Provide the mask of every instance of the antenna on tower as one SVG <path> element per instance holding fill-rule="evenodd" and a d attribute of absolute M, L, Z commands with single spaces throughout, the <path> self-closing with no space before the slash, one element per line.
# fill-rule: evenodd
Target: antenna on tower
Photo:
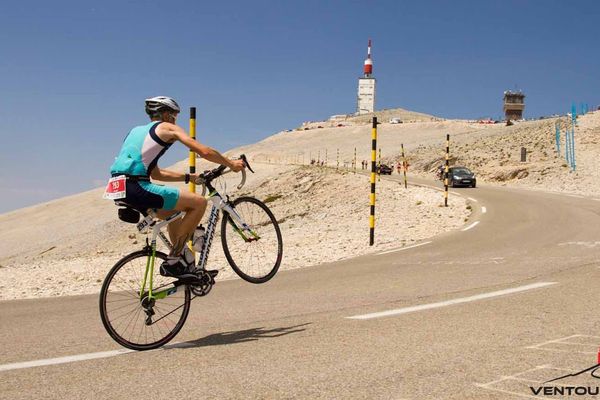
<path fill-rule="evenodd" d="M 371 57 L 371 39 L 368 39 L 368 44 L 367 59 L 365 59 L 364 64 L 364 76 L 366 77 L 370 77 L 372 73 L 373 65 Z"/>

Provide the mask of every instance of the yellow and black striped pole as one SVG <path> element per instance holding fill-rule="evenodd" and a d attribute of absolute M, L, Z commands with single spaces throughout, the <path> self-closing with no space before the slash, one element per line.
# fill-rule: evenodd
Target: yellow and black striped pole
<path fill-rule="evenodd" d="M 381 148 L 379 148 L 378 166 L 377 173 L 378 182 L 380 181 L 381 171 Z"/>
<path fill-rule="evenodd" d="M 189 135 L 192 140 L 196 139 L 196 107 L 190 107 L 190 114 Z M 193 150 L 189 150 L 189 174 L 196 174 L 196 154 Z M 196 193 L 196 187 L 195 180 L 191 179 L 189 182 L 189 191 L 192 193 Z M 193 247 L 193 242 L 191 237 L 188 243 L 189 249 L 195 254 Z"/>
<path fill-rule="evenodd" d="M 445 200 L 444 204 L 446 208 L 448 205 L 448 183 L 449 163 L 449 152 L 450 136 L 451 135 L 447 134 L 446 152 L 445 167 L 445 177 L 444 181 L 445 189 Z"/>
<path fill-rule="evenodd" d="M 320 149 L 318 152 L 318 159 L 317 162 L 319 166 L 321 161 L 320 156 Z"/>
<path fill-rule="evenodd" d="M 353 168 L 354 174 L 356 174 L 356 167 L 357 159 L 356 152 L 357 154 L 356 148 L 355 146 L 354 151 Z"/>
<path fill-rule="evenodd" d="M 336 149 L 336 171 L 340 170 L 339 169 L 339 149 L 340 148 Z"/>
<path fill-rule="evenodd" d="M 192 140 L 196 139 L 196 107 L 190 107 L 190 118 L 189 135 Z M 189 155 L 189 174 L 196 174 L 196 155 L 194 151 L 190 150 Z M 190 180 L 189 184 L 189 188 L 190 192 L 195 193 L 196 191 L 196 186 L 194 180 Z"/>
<path fill-rule="evenodd" d="M 371 164 L 371 176 L 370 181 L 371 185 L 370 200 L 370 246 L 374 245 L 375 216 L 376 184 L 375 178 L 377 166 L 376 165 L 377 137 L 377 117 L 373 117 L 372 130 L 372 141 Z"/>
<path fill-rule="evenodd" d="M 402 162 L 404 177 L 404 185 L 406 189 L 407 187 L 407 170 L 408 164 L 406 160 L 403 144 L 401 144 L 401 148 Z"/>
<path fill-rule="evenodd" d="M 327 168 L 328 164 L 328 149 L 325 149 L 325 165 Z"/>

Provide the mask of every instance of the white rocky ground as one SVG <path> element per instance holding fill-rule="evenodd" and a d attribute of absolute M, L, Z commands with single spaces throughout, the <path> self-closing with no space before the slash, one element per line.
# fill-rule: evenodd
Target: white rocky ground
<path fill-rule="evenodd" d="M 333 168 L 297 167 L 255 164 L 255 169 L 262 172 L 263 177 L 249 182 L 242 192 L 266 201 L 279 221 L 284 239 L 284 257 L 281 269 L 299 268 L 337 260 L 383 249 L 402 246 L 462 226 L 469 213 L 466 202 L 459 197 L 452 200 L 449 208 L 441 207 L 443 198 L 439 192 L 419 187 L 405 188 L 397 183 L 383 180 L 379 183 L 376 228 L 376 246 L 369 247 L 369 177 L 345 172 L 336 172 Z M 9 299 L 93 293 L 98 292 L 103 278 L 109 269 L 120 257 L 143 246 L 146 237 L 136 232 L 134 225 L 123 223 L 116 219 L 116 209 L 110 202 L 100 199 L 101 191 L 97 190 L 0 216 L 0 223 L 4 229 L 0 235 L 2 258 L 0 272 L 0 299 Z M 224 257 L 220 240 L 214 240 L 209 260 L 211 268 L 221 268 L 220 280 L 232 277 L 233 273 Z M 232 188 L 238 176 L 231 176 L 227 187 Z"/>
<path fill-rule="evenodd" d="M 231 150 L 230 155 L 246 153 L 255 164 L 257 173 L 249 176 L 248 184 L 242 191 L 263 200 L 270 199 L 269 205 L 281 223 L 284 240 L 284 258 L 282 269 L 298 268 L 413 243 L 462 226 L 469 213 L 467 202 L 458 197 L 451 197 L 450 208 L 440 207 L 443 199 L 440 193 L 429 189 L 409 186 L 408 190 L 395 183 L 383 180 L 378 185 L 377 232 L 375 249 L 368 246 L 368 177 L 334 171 L 337 164 L 350 166 L 356 148 L 358 163 L 370 158 L 371 128 L 366 117 L 346 121 L 343 127 L 314 123 L 308 124 L 309 130 L 282 132 L 255 144 Z M 483 125 L 466 121 L 441 120 L 421 114 L 389 110 L 380 114 L 381 121 L 399 114 L 408 122 L 396 125 L 384 123 L 379 126 L 378 142 L 382 149 L 384 161 L 396 162 L 403 143 L 410 163 L 409 178 L 416 173 L 433 178 L 432 172 L 444 156 L 446 133 L 451 134 L 452 163 L 467 165 L 477 172 L 479 182 L 600 196 L 600 112 L 580 116 L 576 130 L 577 171 L 571 172 L 562 157 L 556 154 L 554 140 L 554 119 L 518 123 L 513 126 Z M 96 293 L 107 270 L 123 255 L 142 247 L 145 237 L 136 232 L 134 226 L 120 222 L 116 216 L 116 208 L 111 202 L 101 199 L 102 188 L 0 215 L 0 299 L 9 299 Z M 219 240 L 214 240 L 210 259 L 211 265 L 222 269 L 221 280 L 232 275 L 224 259 Z M 321 168 L 289 165 L 319 157 L 331 168 Z M 522 164 L 519 160 L 522 145 L 529 150 L 528 162 Z M 186 162 L 182 161 L 172 168 L 184 170 Z M 236 176 L 230 176 L 228 187 L 232 188 Z"/>

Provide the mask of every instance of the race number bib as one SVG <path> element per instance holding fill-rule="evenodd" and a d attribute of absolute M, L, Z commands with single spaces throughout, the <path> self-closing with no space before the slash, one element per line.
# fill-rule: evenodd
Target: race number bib
<path fill-rule="evenodd" d="M 126 176 L 122 175 L 114 177 L 109 180 L 103 196 L 104 199 L 108 199 L 112 200 L 121 199 L 126 197 Z"/>

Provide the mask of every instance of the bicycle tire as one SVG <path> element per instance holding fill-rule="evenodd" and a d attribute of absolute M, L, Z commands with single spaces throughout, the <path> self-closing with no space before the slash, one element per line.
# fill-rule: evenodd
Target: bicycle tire
<path fill-rule="evenodd" d="M 147 259 L 153 253 L 149 248 L 125 256 L 114 265 L 105 278 L 100 293 L 99 304 L 101 320 L 108 334 L 118 343 L 127 348 L 140 351 L 154 349 L 164 345 L 174 338 L 184 325 L 190 310 L 191 297 L 189 285 L 179 286 L 176 296 L 182 290 L 184 291 L 177 297 L 182 301 L 182 305 L 175 307 L 175 297 L 170 296 L 161 300 L 157 300 L 152 310 L 156 309 L 156 317 L 151 325 L 146 325 L 144 317 L 146 314 L 140 298 L 140 287 L 145 271 Z M 175 280 L 157 275 L 159 263 L 155 263 L 155 275 L 153 279 L 154 290 L 160 287 L 170 286 Z M 128 325 L 122 328 L 123 323 L 117 324 L 117 320 L 129 314 L 133 319 L 124 322 Z M 161 252 L 155 252 L 155 260 L 166 260 L 167 255 Z M 171 328 L 161 326 L 160 321 L 174 324 Z M 177 322 L 169 316 L 177 310 Z M 170 312 L 164 311 L 163 307 L 175 308 Z M 132 334 L 130 338 L 125 337 L 130 330 Z M 133 336 L 138 330 L 137 339 Z M 137 324 L 142 317 L 141 325 Z M 138 274 L 129 271 L 136 270 Z M 112 315 L 118 312 L 122 315 Z M 112 303 L 116 307 L 109 307 Z M 137 260 L 137 269 L 134 264 Z M 127 313 L 123 314 L 124 308 Z M 124 269 L 129 266 L 127 271 Z"/>
<path fill-rule="evenodd" d="M 221 224 L 221 237 L 223 250 L 230 265 L 237 275 L 249 282 L 257 284 L 269 281 L 277 272 L 281 264 L 283 253 L 282 235 L 276 219 L 270 209 L 261 201 L 252 197 L 241 197 L 236 199 L 230 204 L 248 225 L 259 234 L 260 239 L 250 242 L 243 240 L 239 233 L 232 227 L 233 221 L 230 215 L 225 211 Z M 262 251 L 257 257 L 262 259 L 258 261 L 258 266 L 251 265 L 254 249 Z M 266 248 L 273 255 L 265 253 Z"/>

